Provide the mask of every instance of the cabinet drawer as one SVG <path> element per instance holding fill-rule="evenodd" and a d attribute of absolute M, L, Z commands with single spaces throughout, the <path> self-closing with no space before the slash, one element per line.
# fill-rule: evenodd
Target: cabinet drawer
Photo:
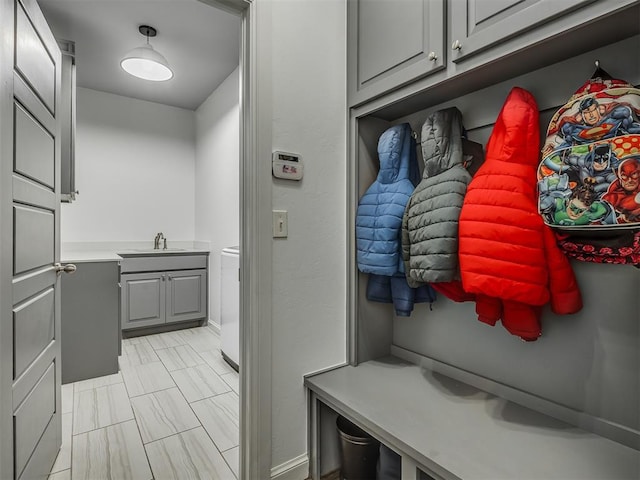
<path fill-rule="evenodd" d="M 121 262 L 121 273 L 144 272 L 196 269 L 207 268 L 208 259 L 208 255 L 182 255 L 170 254 L 168 255 L 161 255 L 134 257 L 125 257 Z"/>

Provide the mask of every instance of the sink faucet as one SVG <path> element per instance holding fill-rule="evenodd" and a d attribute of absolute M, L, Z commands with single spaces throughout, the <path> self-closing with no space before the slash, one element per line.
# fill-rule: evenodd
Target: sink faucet
<path fill-rule="evenodd" d="M 163 239 L 164 239 L 164 246 L 166 250 L 166 239 L 161 231 L 155 236 L 154 241 L 154 249 L 159 249 L 160 247 L 160 240 Z"/>

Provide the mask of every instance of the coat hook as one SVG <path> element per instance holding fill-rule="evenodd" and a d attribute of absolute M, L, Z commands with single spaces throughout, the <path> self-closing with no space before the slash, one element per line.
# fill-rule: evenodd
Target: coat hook
<path fill-rule="evenodd" d="M 600 68 L 600 64 L 599 60 L 595 60 L 595 66 L 596 68 Z"/>

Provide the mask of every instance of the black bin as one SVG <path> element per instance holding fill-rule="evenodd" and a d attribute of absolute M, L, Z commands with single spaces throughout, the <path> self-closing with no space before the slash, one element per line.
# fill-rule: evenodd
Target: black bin
<path fill-rule="evenodd" d="M 340 415 L 336 422 L 340 440 L 341 480 L 376 480 L 376 468 L 379 452 L 379 442 L 353 423 Z"/>

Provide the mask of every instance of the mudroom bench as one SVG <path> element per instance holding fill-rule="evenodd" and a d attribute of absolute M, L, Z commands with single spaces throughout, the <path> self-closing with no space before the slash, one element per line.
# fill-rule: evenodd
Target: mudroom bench
<path fill-rule="evenodd" d="M 365 362 L 357 366 L 346 365 L 307 376 L 305 382 L 309 395 L 309 442 L 311 479 L 316 480 L 339 467 L 338 436 L 335 427 L 335 417 L 342 415 L 401 456 L 402 480 L 436 479 L 554 479 L 607 480 L 640 478 L 640 451 L 555 418 L 575 414 L 579 424 L 579 411 L 553 412 L 553 417 L 539 412 L 555 408 L 544 400 L 527 396 L 516 390 L 486 380 L 472 375 L 461 381 L 464 372 L 453 373 L 458 379 L 451 377 L 446 365 L 427 360 L 409 362 L 395 355 Z"/>

